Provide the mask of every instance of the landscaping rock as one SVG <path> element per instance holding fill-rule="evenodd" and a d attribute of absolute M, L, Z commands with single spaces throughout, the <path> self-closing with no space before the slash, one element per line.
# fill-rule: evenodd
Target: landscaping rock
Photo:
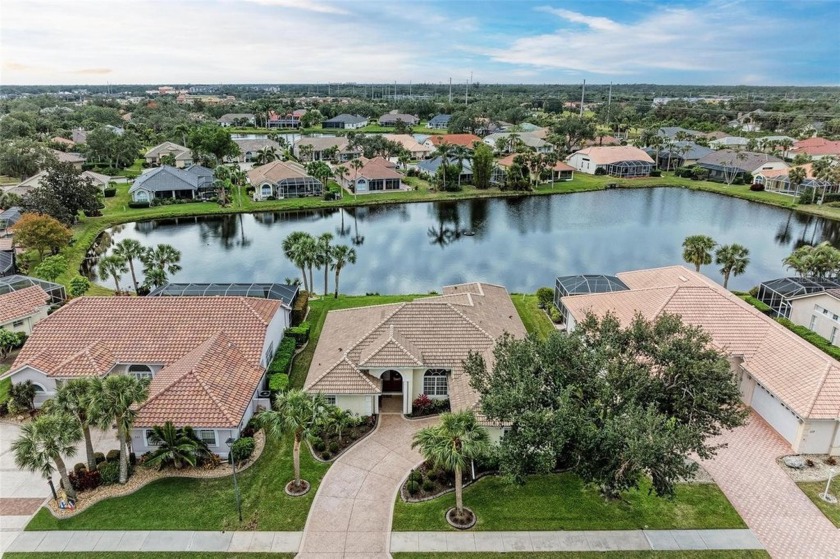
<path fill-rule="evenodd" d="M 790 468 L 797 469 L 804 469 L 806 464 L 804 459 L 800 456 L 785 456 L 782 460 L 785 465 Z"/>

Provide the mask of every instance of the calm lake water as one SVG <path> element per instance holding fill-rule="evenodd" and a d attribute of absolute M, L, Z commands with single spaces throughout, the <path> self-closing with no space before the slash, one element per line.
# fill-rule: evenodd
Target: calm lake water
<path fill-rule="evenodd" d="M 167 242 L 181 251 L 183 270 L 170 279 L 179 282 L 281 282 L 300 274 L 282 253 L 281 242 L 291 231 L 302 230 L 313 234 L 334 233 L 336 242 L 355 246 L 359 261 L 341 272 L 341 286 L 344 293 L 425 293 L 453 283 L 478 280 L 505 285 L 512 292 L 532 292 L 542 286 L 552 286 L 556 275 L 615 272 L 682 263 L 681 243 L 688 234 L 707 234 L 722 244 L 737 242 L 750 248 L 752 261 L 745 274 L 729 281 L 732 288 L 745 290 L 766 279 L 787 275 L 780 261 L 797 246 L 827 240 L 840 247 L 840 223 L 714 194 L 671 188 L 606 191 L 566 195 L 435 203 L 406 204 L 338 210 L 263 213 L 201 218 L 185 218 L 132 223 L 109 230 L 114 242 L 130 237 L 148 246 Z M 703 267 L 703 272 L 722 282 L 715 265 Z M 323 272 L 315 271 L 316 292 L 323 291 Z M 127 273 L 121 285 L 130 285 Z"/>

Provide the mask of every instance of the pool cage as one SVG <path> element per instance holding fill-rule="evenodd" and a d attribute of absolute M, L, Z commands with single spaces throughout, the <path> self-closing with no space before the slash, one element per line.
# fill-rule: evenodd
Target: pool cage
<path fill-rule="evenodd" d="M 813 277 L 789 277 L 776 279 L 761 283 L 758 288 L 757 298 L 771 308 L 772 316 L 790 318 L 790 300 L 796 297 L 809 294 L 822 292 L 828 289 L 840 288 L 840 282 L 832 279 Z"/>
<path fill-rule="evenodd" d="M 322 196 L 323 186 L 319 180 L 309 176 L 303 176 L 301 177 L 294 177 L 283 179 L 277 182 L 275 189 L 277 198 L 293 198 L 311 196 Z"/>
<path fill-rule="evenodd" d="M 640 160 L 627 160 L 608 164 L 606 167 L 607 174 L 615 177 L 626 178 L 645 177 L 649 176 L 653 168 L 653 164 L 649 162 Z"/>
<path fill-rule="evenodd" d="M 563 313 L 564 322 L 568 321 L 568 311 L 562 303 L 561 297 L 579 295 L 620 291 L 625 291 L 629 289 L 620 279 L 614 276 L 586 274 L 584 275 L 564 276 L 556 278 L 554 301 L 555 306 Z"/>
<path fill-rule="evenodd" d="M 63 303 L 66 298 L 66 294 L 64 286 L 37 278 L 21 275 L 10 275 L 12 276 L 0 277 L 0 295 L 11 293 L 17 291 L 34 286 L 39 286 L 49 295 L 51 304 L 58 304 Z"/>
<path fill-rule="evenodd" d="M 261 298 L 281 301 L 289 307 L 293 305 L 300 287 L 292 285 L 270 283 L 168 283 L 151 291 L 147 296 L 231 296 Z"/>

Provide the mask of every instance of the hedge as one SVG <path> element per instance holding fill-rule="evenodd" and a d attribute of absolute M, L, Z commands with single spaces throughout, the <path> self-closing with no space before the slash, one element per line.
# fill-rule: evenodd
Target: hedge
<path fill-rule="evenodd" d="M 116 187 L 108 187 L 110 188 L 105 188 L 103 191 L 103 196 L 106 198 L 116 197 L 117 189 Z"/>
<path fill-rule="evenodd" d="M 150 207 L 150 203 L 147 201 L 132 201 L 128 203 L 128 207 L 131 208 L 146 208 Z"/>
<path fill-rule="evenodd" d="M 298 347 L 302 346 L 309 340 L 310 326 L 309 322 L 302 322 L 300 325 L 291 327 L 286 330 L 285 334 L 295 339 Z"/>
<path fill-rule="evenodd" d="M 296 348 L 295 338 L 286 335 L 282 340 L 278 349 L 275 354 L 273 359 L 269 367 L 269 374 L 274 374 L 279 373 L 288 374 L 291 366 L 292 360 L 294 356 Z"/>
<path fill-rule="evenodd" d="M 289 375 L 282 373 L 277 373 L 269 375 L 268 389 L 273 392 L 277 392 L 285 390 L 288 386 L 289 382 Z"/>
<path fill-rule="evenodd" d="M 763 302 L 754 297 L 748 293 L 735 293 L 745 301 L 750 304 L 763 313 L 767 314 L 771 311 L 771 307 L 767 305 Z"/>
<path fill-rule="evenodd" d="M 801 337 L 825 353 L 836 359 L 840 359 L 840 348 L 833 345 L 826 339 L 805 327 L 795 324 L 788 319 L 781 317 L 775 319 L 781 324 Z"/>
<path fill-rule="evenodd" d="M 294 327 L 301 324 L 305 318 L 308 306 L 309 293 L 301 290 L 298 294 L 293 307 L 291 318 L 291 322 Z"/>

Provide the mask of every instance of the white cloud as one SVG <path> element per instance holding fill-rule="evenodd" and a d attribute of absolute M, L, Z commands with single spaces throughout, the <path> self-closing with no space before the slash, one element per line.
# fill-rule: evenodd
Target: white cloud
<path fill-rule="evenodd" d="M 347 14 L 347 11 L 339 7 L 314 0 L 243 0 L 245 1 L 266 6 L 289 8 L 306 11 L 329 14 Z"/>
<path fill-rule="evenodd" d="M 595 30 L 610 31 L 615 31 L 621 28 L 621 26 L 608 18 L 587 16 L 583 14 L 569 10 L 557 8 L 545 7 L 540 7 L 536 10 L 556 15 L 573 23 L 581 23 Z"/>

